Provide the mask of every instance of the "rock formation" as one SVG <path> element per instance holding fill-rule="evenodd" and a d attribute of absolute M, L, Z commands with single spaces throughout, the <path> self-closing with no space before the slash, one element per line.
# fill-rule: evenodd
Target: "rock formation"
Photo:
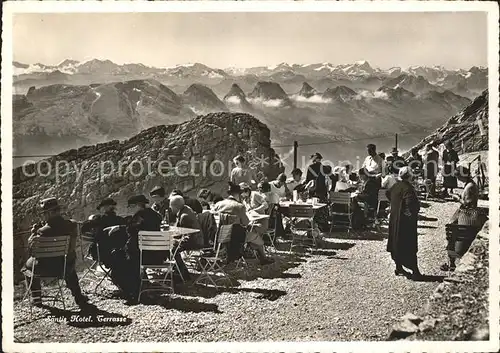
<path fill-rule="evenodd" d="M 206 86 L 199 84 L 193 84 L 183 93 L 183 99 L 185 104 L 190 106 L 190 107 L 194 108 L 195 112 L 199 111 L 204 112 L 212 112 L 229 111 L 225 105 L 215 94 L 211 89 Z"/>
<path fill-rule="evenodd" d="M 439 144 L 444 142 L 450 140 L 459 154 L 471 152 L 488 150 L 488 128 L 489 124 L 488 117 L 488 90 L 486 90 L 459 113 L 450 118 L 444 125 L 428 136 L 415 146 L 419 149 L 432 142 Z"/>
<path fill-rule="evenodd" d="M 224 101 L 228 104 L 234 105 L 238 105 L 243 109 L 248 111 L 252 109 L 252 106 L 248 101 L 245 94 L 238 84 L 232 84 L 232 85 L 229 91 L 224 97 Z"/>
<path fill-rule="evenodd" d="M 249 95 L 250 98 L 263 101 L 281 101 L 283 105 L 290 105 L 292 104 L 287 94 L 279 84 L 275 82 L 261 81 L 256 84 L 256 85 L 253 91 Z"/>
<path fill-rule="evenodd" d="M 304 98 L 309 98 L 314 95 L 317 94 L 316 90 L 310 85 L 306 82 L 304 82 L 299 92 L 299 96 L 306 97 Z"/>
<path fill-rule="evenodd" d="M 261 162 L 256 168 L 261 177 L 275 178 L 283 169 L 276 164 L 277 157 L 274 150 L 270 148 L 270 131 L 265 125 L 249 114 L 232 113 L 214 113 L 199 117 L 179 125 L 157 126 L 144 131 L 125 141 L 114 141 L 67 151 L 51 158 L 25 167 L 20 167 L 13 170 L 13 202 L 15 229 L 28 229 L 39 213 L 37 207 L 41 199 L 52 196 L 62 200 L 69 215 L 78 220 L 83 220 L 96 211 L 96 207 L 102 198 L 111 197 L 117 201 L 119 214 L 127 214 L 126 199 L 133 194 L 147 194 L 154 185 L 162 185 L 168 190 L 178 188 L 189 194 L 194 193 L 201 188 L 207 188 L 225 194 L 233 157 L 238 154 L 244 154 L 250 161 Z"/>
<path fill-rule="evenodd" d="M 355 96 L 356 96 L 356 92 L 353 90 L 345 86 L 338 86 L 334 88 L 329 88 L 323 93 L 322 97 L 325 99 L 341 100 L 342 101 L 348 100 Z"/>

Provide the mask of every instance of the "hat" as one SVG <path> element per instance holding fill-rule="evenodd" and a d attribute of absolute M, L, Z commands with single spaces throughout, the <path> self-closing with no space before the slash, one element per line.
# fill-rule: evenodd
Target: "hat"
<path fill-rule="evenodd" d="M 323 159 L 322 155 L 319 153 L 317 152 L 311 155 L 311 159 Z"/>
<path fill-rule="evenodd" d="M 130 197 L 128 200 L 128 205 L 135 205 L 141 203 L 147 204 L 150 201 L 143 195 L 137 195 Z"/>
<path fill-rule="evenodd" d="M 150 196 L 159 196 L 164 197 L 166 192 L 164 188 L 160 186 L 155 186 L 150 192 Z"/>
<path fill-rule="evenodd" d="M 97 207 L 97 209 L 99 209 L 103 206 L 107 206 L 109 205 L 114 206 L 118 204 L 112 199 L 110 198 L 104 198 Z"/>
<path fill-rule="evenodd" d="M 60 206 L 57 199 L 52 197 L 53 198 L 48 198 L 41 200 L 40 206 L 43 211 L 47 211 L 59 209 L 60 207 Z"/>
<path fill-rule="evenodd" d="M 412 174 L 411 168 L 408 167 L 408 166 L 404 166 L 399 169 L 399 174 L 398 174 L 400 179 L 405 179 L 409 178 Z"/>

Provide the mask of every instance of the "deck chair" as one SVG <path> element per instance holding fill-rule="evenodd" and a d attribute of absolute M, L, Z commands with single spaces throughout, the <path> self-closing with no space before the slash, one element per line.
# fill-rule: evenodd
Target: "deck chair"
<path fill-rule="evenodd" d="M 312 205 L 293 205 L 293 204 L 289 206 L 289 214 L 292 221 L 291 229 L 292 231 L 292 239 L 289 252 L 291 253 L 293 246 L 297 244 L 297 242 L 303 243 L 308 237 L 308 233 L 311 232 L 313 246 L 317 247 L 317 243 L 314 231 L 314 215 L 315 213 Z M 308 221 L 309 226 L 297 226 L 297 223 L 301 221 Z"/>
<path fill-rule="evenodd" d="M 69 236 L 58 236 L 56 237 L 37 237 L 33 239 L 33 244 L 31 250 L 32 255 L 37 261 L 34 261 L 32 268 L 23 273 L 25 277 L 26 291 L 25 297 L 22 299 L 28 299 L 30 307 L 30 316 L 32 316 L 33 307 L 32 298 L 32 293 L 31 289 L 34 279 L 44 280 L 48 280 L 57 284 L 57 288 L 51 289 L 49 291 L 57 291 L 56 295 L 45 296 L 54 300 L 52 304 L 54 307 L 56 301 L 62 303 L 64 310 L 65 308 L 65 304 L 63 294 L 61 281 L 64 281 L 66 274 L 66 267 L 70 238 Z M 46 260 L 51 259 L 57 260 L 63 258 L 61 271 L 56 274 L 35 273 L 36 269 L 35 265 L 38 260 L 42 259 Z M 42 293 L 41 288 L 35 292 L 40 292 L 40 297 Z"/>
<path fill-rule="evenodd" d="M 139 231 L 138 236 L 138 241 L 140 253 L 140 260 L 139 265 L 141 274 L 146 272 L 145 278 L 141 278 L 138 299 L 139 302 L 142 293 L 152 291 L 169 292 L 174 293 L 173 271 L 176 264 L 174 259 L 170 259 L 158 264 L 144 264 L 143 251 L 163 251 L 167 250 L 171 251 L 175 239 L 167 232 L 159 231 Z M 142 288 L 144 282 L 151 282 L 160 284 L 160 288 L 152 288 L 142 289 Z M 149 278 L 147 272 L 148 269 L 153 270 L 157 277 Z"/>
<path fill-rule="evenodd" d="M 222 246 L 229 243 L 231 239 L 231 232 L 229 227 L 222 227 L 225 225 L 231 225 L 230 215 L 223 214 L 219 214 L 215 217 L 218 221 L 218 229 L 214 245 L 215 249 L 215 254 L 212 256 L 207 256 L 201 255 L 200 260 L 201 272 L 194 284 L 204 284 L 206 285 L 211 284 L 216 288 L 218 288 L 218 282 L 224 282 L 229 285 L 231 284 L 231 280 L 225 269 L 225 259 L 221 257 L 222 253 L 221 250 Z"/>
<path fill-rule="evenodd" d="M 331 221 L 330 234 L 335 224 L 335 223 L 347 225 L 349 233 L 351 228 L 351 223 L 353 212 L 351 205 L 352 200 L 351 199 L 350 193 L 346 192 L 330 192 L 330 211 Z M 343 221 L 339 221 L 335 222 L 335 216 L 347 217 L 347 222 Z M 345 211 L 340 211 L 333 208 L 338 205 L 342 205 Z"/>
<path fill-rule="evenodd" d="M 99 281 L 92 292 L 96 294 L 98 289 L 105 279 L 110 279 L 110 270 L 105 267 L 101 260 L 100 253 L 100 249 L 99 244 L 95 241 L 95 237 L 91 234 L 87 233 L 80 233 L 80 243 L 82 251 L 82 257 L 83 261 L 88 260 L 91 262 L 82 276 L 79 281 L 80 283 L 86 279 L 89 274 L 97 278 L 101 277 Z M 93 245 L 95 246 L 97 255 L 97 259 L 94 259 L 91 254 L 91 249 Z M 102 270 L 103 275 L 98 275 Z"/>

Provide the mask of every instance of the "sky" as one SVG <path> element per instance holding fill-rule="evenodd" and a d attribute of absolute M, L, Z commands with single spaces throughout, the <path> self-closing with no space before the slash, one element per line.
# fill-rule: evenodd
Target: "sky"
<path fill-rule="evenodd" d="M 277 64 L 281 62 L 304 64 L 327 62 L 334 64 L 343 64 L 366 59 L 372 66 L 385 69 L 396 66 L 405 67 L 416 65 L 441 65 L 451 69 L 487 66 L 487 15 L 483 12 L 395 13 L 245 13 L 218 13 L 77 13 L 15 14 L 13 21 L 13 52 L 15 61 L 30 64 L 38 62 L 49 65 L 55 65 L 68 58 L 81 61 L 95 58 L 108 59 L 119 64 L 137 62 L 151 66 L 166 67 L 187 63 L 200 62 L 216 68 L 264 66 Z"/>

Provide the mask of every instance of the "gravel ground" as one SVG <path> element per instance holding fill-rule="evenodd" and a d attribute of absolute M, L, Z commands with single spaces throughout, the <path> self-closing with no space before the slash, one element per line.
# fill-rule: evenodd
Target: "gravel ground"
<path fill-rule="evenodd" d="M 67 289 L 67 309 L 34 308 L 34 321 L 30 322 L 27 302 L 15 301 L 14 335 L 17 342 L 87 342 L 192 341 L 333 340 L 337 341 L 362 340 L 386 340 L 395 321 L 407 312 L 417 312 L 426 302 L 444 275 L 438 268 L 446 259 L 444 226 L 458 205 L 451 203 L 438 203 L 429 201 L 422 210 L 423 220 L 419 221 L 419 260 L 422 273 L 430 276 L 427 281 L 415 282 L 394 275 L 394 266 L 386 249 L 386 238 L 381 232 L 347 233 L 335 232 L 327 236 L 325 246 L 314 253 L 300 253 L 292 255 L 282 252 L 276 254 L 277 263 L 261 268 L 250 261 L 249 275 L 239 275 L 235 287 L 216 291 L 210 288 L 190 285 L 178 286 L 176 295 L 159 297 L 149 303 L 127 306 L 123 299 L 111 297 L 112 285 L 105 285 L 104 295 L 90 297 L 105 317 L 114 317 L 119 322 L 98 322 L 94 312 L 92 322 L 74 322 L 70 317 L 79 313 Z M 67 322 L 61 321 L 61 317 L 68 318 Z"/>

